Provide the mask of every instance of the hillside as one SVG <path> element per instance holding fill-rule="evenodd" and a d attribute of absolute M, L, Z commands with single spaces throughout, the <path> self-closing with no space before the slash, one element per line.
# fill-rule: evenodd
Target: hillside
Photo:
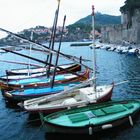
<path fill-rule="evenodd" d="M 95 20 L 96 22 L 95 23 L 99 25 L 103 25 L 114 24 L 120 24 L 121 22 L 121 16 L 116 16 L 104 14 L 102 14 L 98 12 L 95 14 Z M 76 24 L 80 23 L 87 24 L 91 24 L 92 20 L 91 15 L 89 15 L 81 19 L 74 23 Z"/>
<path fill-rule="evenodd" d="M 91 35 L 92 25 L 91 27 L 92 23 L 92 19 L 91 15 L 89 15 L 85 17 L 75 22 L 75 23 L 68 26 L 67 25 L 68 31 L 69 31 L 67 36 L 67 40 L 75 41 L 76 40 L 81 40 L 85 38 L 86 39 L 90 39 Z M 121 16 L 114 16 L 110 15 L 102 14 L 98 12 L 98 13 L 95 14 L 95 28 L 99 33 L 101 30 L 101 26 L 104 25 L 116 24 L 120 24 L 121 22 Z"/>

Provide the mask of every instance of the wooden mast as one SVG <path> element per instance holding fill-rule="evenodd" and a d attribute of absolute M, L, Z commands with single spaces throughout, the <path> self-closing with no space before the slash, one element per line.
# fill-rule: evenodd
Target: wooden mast
<path fill-rule="evenodd" d="M 54 28 L 56 20 L 57 10 L 55 11 L 55 15 L 52 29 L 51 37 L 49 43 L 49 50 L 51 48 L 52 40 L 54 33 Z M 46 62 L 48 62 L 50 54 L 48 54 L 47 57 Z M 46 65 L 45 66 L 46 68 Z"/>
<path fill-rule="evenodd" d="M 58 18 L 59 13 L 60 1 L 61 0 L 57 0 L 58 2 L 58 7 L 56 13 L 56 17 L 54 23 L 54 29 L 53 33 L 52 38 L 51 50 L 54 50 L 54 45 L 56 34 L 56 30 Z M 52 53 L 50 53 L 49 59 L 49 63 L 52 63 Z M 49 64 L 47 72 L 47 76 L 49 76 L 50 70 L 50 66 Z"/>
<path fill-rule="evenodd" d="M 92 48 L 93 52 L 93 76 L 94 74 L 93 80 L 94 78 L 93 83 L 93 89 L 96 93 L 96 58 L 95 45 L 95 19 L 94 8 L 95 10 L 94 5 L 92 5 L 92 28 L 93 42 L 93 50 Z"/>
<path fill-rule="evenodd" d="M 59 45 L 56 59 L 55 66 L 53 73 L 52 81 L 51 86 L 52 89 L 54 85 L 55 75 L 57 67 L 56 67 L 58 63 L 59 55 L 60 50 L 61 46 L 62 39 L 64 30 L 65 23 L 66 19 L 66 14 L 64 17 L 62 29 L 61 34 Z"/>

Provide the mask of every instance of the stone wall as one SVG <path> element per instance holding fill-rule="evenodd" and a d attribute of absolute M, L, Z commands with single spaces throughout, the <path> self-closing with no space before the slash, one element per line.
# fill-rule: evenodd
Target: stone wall
<path fill-rule="evenodd" d="M 129 15 L 122 13 L 122 21 L 121 23 L 123 24 L 117 25 L 103 26 L 101 30 L 102 35 L 101 38 L 102 42 L 109 43 L 115 43 L 119 44 L 125 41 L 132 43 L 139 44 L 140 44 L 140 9 L 136 9 L 133 15 L 133 17 L 131 17 L 131 19 L 132 23 L 130 27 L 129 27 L 128 23 L 131 23 L 127 20 L 129 19 L 128 17 Z"/>

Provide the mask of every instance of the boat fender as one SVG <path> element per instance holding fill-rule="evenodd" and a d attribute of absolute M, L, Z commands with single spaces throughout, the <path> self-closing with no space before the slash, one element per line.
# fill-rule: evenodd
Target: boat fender
<path fill-rule="evenodd" d="M 92 132 L 92 127 L 90 125 L 89 130 L 89 135 L 90 135 L 94 134 Z"/>
<path fill-rule="evenodd" d="M 102 125 L 102 129 L 108 129 L 113 127 L 112 124 L 105 124 L 107 125 Z"/>
<path fill-rule="evenodd" d="M 8 93 L 10 92 L 5 92 L 5 96 L 8 97 L 12 98 L 12 94 Z"/>
<path fill-rule="evenodd" d="M 93 99 L 95 100 L 91 100 L 88 102 L 93 103 L 97 103 L 97 100 Z"/>
<path fill-rule="evenodd" d="M 136 49 L 135 52 L 137 55 L 139 53 L 139 49 Z"/>
<path fill-rule="evenodd" d="M 133 121 L 131 116 L 129 116 L 129 121 L 131 126 L 133 126 Z"/>
<path fill-rule="evenodd" d="M 37 84 L 34 84 L 35 87 L 37 87 Z"/>
<path fill-rule="evenodd" d="M 24 85 L 21 85 L 22 90 L 24 87 Z"/>
<path fill-rule="evenodd" d="M 69 105 L 67 108 L 68 110 L 72 108 L 70 107 Z"/>

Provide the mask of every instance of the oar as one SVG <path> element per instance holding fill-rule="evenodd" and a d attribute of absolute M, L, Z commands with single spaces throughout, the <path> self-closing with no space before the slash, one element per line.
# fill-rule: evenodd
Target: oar
<path fill-rule="evenodd" d="M 52 50 L 50 49 L 46 46 L 39 43 L 37 43 L 31 40 L 29 40 L 16 34 L 2 28 L 0 28 L 0 30 L 7 33 L 16 38 L 20 39 L 24 41 L 32 44 L 36 46 L 45 48 L 48 52 L 49 53 L 51 53 L 55 55 L 57 54 L 57 51 L 56 50 Z M 65 54 L 61 52 L 58 54 L 66 59 L 70 60 L 87 68 L 91 70 L 93 69 L 89 67 L 82 63 L 81 63 L 75 59 L 75 57 Z M 78 57 L 77 59 L 79 59 Z"/>
<path fill-rule="evenodd" d="M 123 84 L 131 81 L 127 80 L 125 81 L 124 81 L 114 84 L 114 86 L 119 86 L 117 85 Z"/>

